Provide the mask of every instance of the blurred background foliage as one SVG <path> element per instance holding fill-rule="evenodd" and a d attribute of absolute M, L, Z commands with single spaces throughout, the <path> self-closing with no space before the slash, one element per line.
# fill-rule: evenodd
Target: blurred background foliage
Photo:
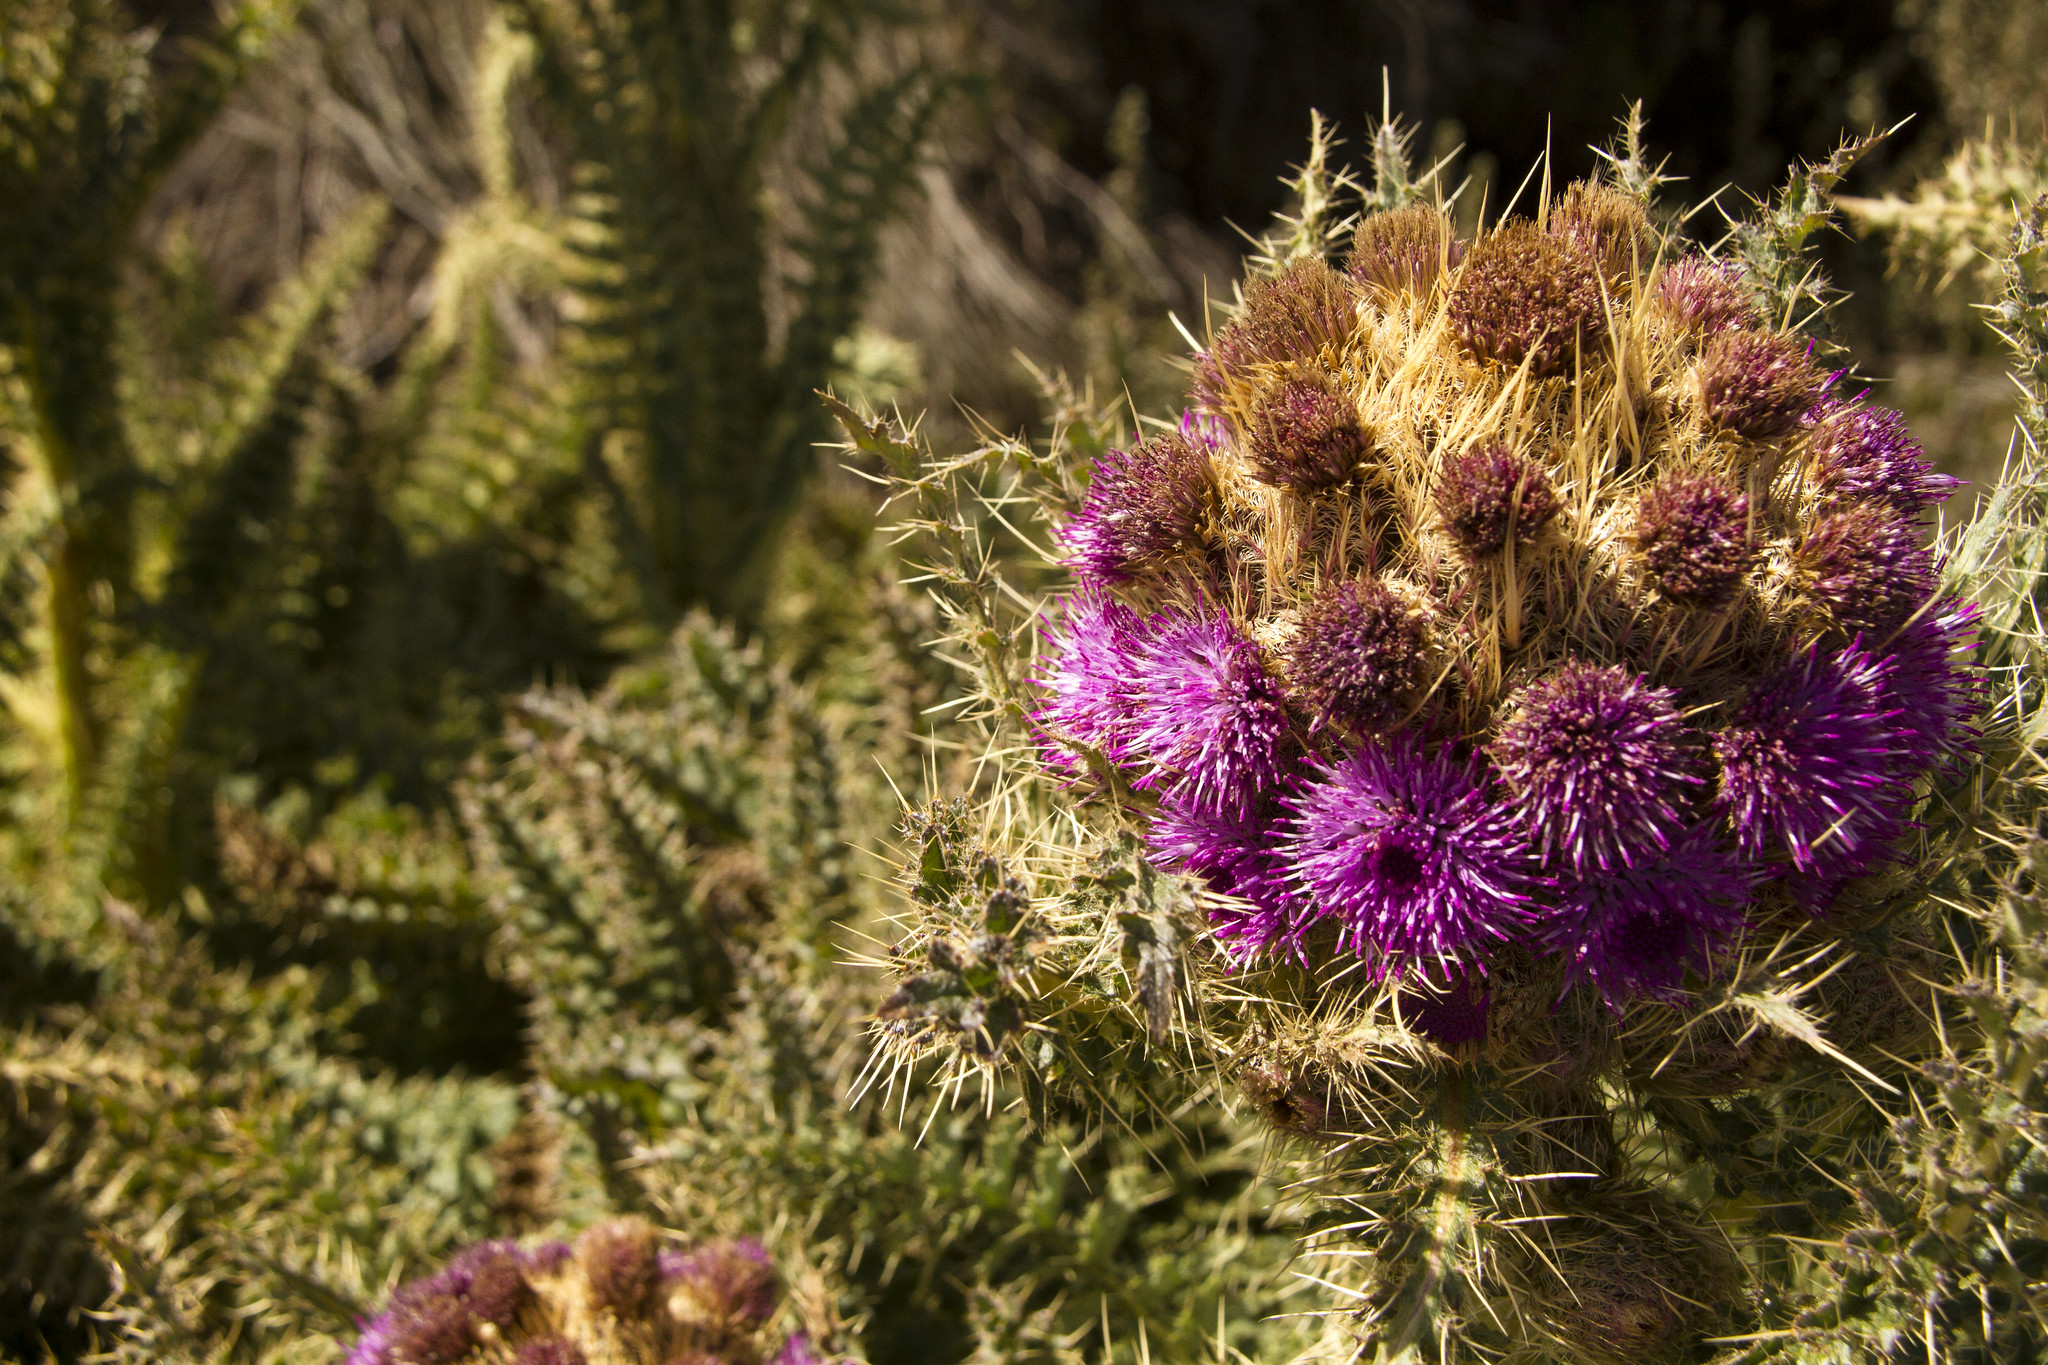
<path fill-rule="evenodd" d="M 888 946 L 884 849 L 904 796 L 974 762 L 938 736 L 953 674 L 924 651 L 938 625 L 877 529 L 873 487 L 831 451 L 820 389 L 924 417 L 935 445 L 1054 422 L 1037 373 L 1061 369 L 1105 437 L 1178 395 L 1183 341 L 1232 290 L 1242 238 L 1279 208 L 1314 105 L 1362 139 L 1369 116 L 1405 114 L 1452 179 L 1505 195 L 1547 147 L 1562 175 L 1583 174 L 1630 98 L 1688 198 L 1759 192 L 1851 130 L 1909 121 L 1856 171 L 1851 233 L 1826 244 L 1844 337 L 1949 468 L 1982 481 L 2000 465 L 2016 400 L 1973 305 L 2001 287 L 1980 259 L 2048 179 L 2048 16 L 1987 0 L 1646 5 L 1385 0 L 0 0 L 0 1096 L 0 1356 L 329 1359 L 382 1289 L 468 1239 L 580 1225 L 607 1208 L 766 1239 L 843 1329 L 833 1348 L 879 1360 L 1284 1357 L 1315 1337 L 1288 1257 L 1318 1215 L 1273 1188 L 1259 1141 L 1211 1095 L 1117 1132 L 977 1096 L 936 1117 L 857 1101 L 873 975 L 851 964 Z"/>

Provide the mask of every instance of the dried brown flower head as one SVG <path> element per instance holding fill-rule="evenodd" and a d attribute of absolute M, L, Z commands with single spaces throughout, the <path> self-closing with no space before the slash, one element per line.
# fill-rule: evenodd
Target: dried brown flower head
<path fill-rule="evenodd" d="M 1473 358 L 1514 367 L 1526 363 L 1538 378 L 1569 373 L 1582 357 L 1594 353 L 1608 331 L 1601 278 L 1595 262 L 1584 250 L 1527 222 L 1510 223 L 1480 239 L 1467 254 L 1449 300 L 1450 323 L 1461 344 Z"/>

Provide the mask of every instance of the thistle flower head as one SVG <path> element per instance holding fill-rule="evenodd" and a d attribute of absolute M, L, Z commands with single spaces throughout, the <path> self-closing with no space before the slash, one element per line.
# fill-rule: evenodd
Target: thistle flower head
<path fill-rule="evenodd" d="M 1663 856 L 1684 821 L 1684 806 L 1700 782 L 1696 749 L 1675 706 L 1673 691 L 1654 687 L 1624 666 L 1599 666 L 1573 662 L 1515 694 L 1491 752 L 1530 839 L 1580 877 L 1613 872 Z"/>
<path fill-rule="evenodd" d="M 1163 614 L 1135 652 L 1135 674 L 1140 704 L 1129 731 L 1131 755 L 1150 765 L 1143 784 L 1179 789 L 1196 805 L 1226 812 L 1244 812 L 1277 781 L 1289 730 L 1280 688 L 1267 673 L 1256 646 L 1239 631 L 1225 611 Z"/>
<path fill-rule="evenodd" d="M 1315 362 L 1327 352 L 1341 351 L 1357 326 L 1356 304 L 1348 283 L 1319 257 L 1303 257 L 1278 274 L 1253 280 L 1235 317 L 1213 339 L 1209 349 L 1197 356 L 1193 394 L 1201 406 L 1215 412 L 1225 406 L 1224 395 L 1233 381 L 1245 377 L 1254 367 L 1286 361 Z"/>
<path fill-rule="evenodd" d="M 1628 281 L 1648 271 L 1658 256 L 1660 238 L 1641 200 L 1615 187 L 1593 181 L 1581 181 L 1572 183 L 1548 211 L 1547 226 L 1552 233 L 1571 243 L 1597 264 L 1610 283 Z"/>
<path fill-rule="evenodd" d="M 1531 872 L 1519 830 L 1486 790 L 1477 760 L 1459 763 L 1444 751 L 1430 756 L 1411 734 L 1383 743 L 1369 740 L 1343 759 L 1321 763 L 1287 801 L 1291 816 L 1281 853 L 1294 884 L 1318 915 L 1336 917 L 1351 949 L 1397 971 L 1468 958 L 1488 941 L 1506 938 L 1523 920 Z"/>
<path fill-rule="evenodd" d="M 1721 769 L 1714 806 L 1728 823 L 1740 851 L 1749 858 L 1782 857 L 1807 876 L 1827 881 L 1868 871 L 1890 854 L 1886 843 L 1896 834 L 1904 797 L 1898 769 L 1910 756 L 1890 693 L 1889 666 L 1855 645 L 1834 651 L 1814 647 L 1757 683 L 1731 724 L 1714 736 L 1713 747 Z"/>
<path fill-rule="evenodd" d="M 1286 655 L 1288 677 L 1309 708 L 1315 727 L 1330 723 L 1353 728 L 1370 728 L 1397 717 L 1405 695 L 1421 683 L 1425 654 L 1423 614 L 1377 580 L 1332 582 L 1324 585 L 1305 607 Z"/>
<path fill-rule="evenodd" d="M 1532 223 L 1518 221 L 1486 235 L 1470 248 L 1451 292 L 1448 308 L 1452 331 L 1475 360 L 1497 362 L 1512 369 L 1525 363 L 1537 378 L 1570 373 L 1581 357 L 1596 355 L 1608 328 L 1601 278 L 1596 263 L 1579 247 L 1543 232 Z"/>
<path fill-rule="evenodd" d="M 728 1365 L 755 1365 L 768 1358 L 816 1364 L 806 1337 L 792 1356 L 787 1342 L 765 1335 L 780 1296 L 779 1282 L 761 1246 L 748 1241 L 677 1247 L 641 1219 L 615 1219 L 586 1230 L 573 1249 L 559 1242 L 524 1252 L 509 1242 L 484 1243 L 458 1254 L 441 1271 L 399 1287 L 385 1311 L 363 1326 L 347 1365 L 586 1365 L 590 1362 L 703 1360 Z"/>
<path fill-rule="evenodd" d="M 1535 929 L 1534 940 L 1564 960 L 1570 982 L 1587 981 L 1614 1007 L 1635 996 L 1668 997 L 1678 989 L 1687 968 L 1707 972 L 1713 951 L 1725 944 L 1741 925 L 1752 881 L 1712 825 L 1697 825 L 1674 836 L 1664 852 L 1610 872 L 1563 879 Z"/>
<path fill-rule="evenodd" d="M 1735 267 L 1693 255 L 1670 263 L 1659 274 L 1655 297 L 1658 305 L 1685 330 L 1705 339 L 1727 332 L 1761 329 L 1763 318 L 1741 283 Z"/>
<path fill-rule="evenodd" d="M 1810 364 L 1804 344 L 1794 337 L 1732 330 L 1710 338 L 1703 349 L 1695 375 L 1702 415 L 1712 425 L 1751 440 L 1774 440 L 1792 434 L 1821 398 L 1828 380 Z"/>
<path fill-rule="evenodd" d="M 661 1279 L 657 1253 L 657 1235 L 652 1226 L 638 1219 L 618 1219 L 592 1226 L 577 1240 L 576 1252 L 592 1308 L 626 1318 L 636 1315 L 646 1304 Z"/>
<path fill-rule="evenodd" d="M 477 1322 L 465 1303 L 454 1294 L 421 1294 L 394 1310 L 385 1333 L 387 1358 L 392 1365 L 450 1365 L 468 1355 L 475 1345 Z"/>
<path fill-rule="evenodd" d="M 1098 460 L 1082 508 L 1060 529 L 1059 537 L 1068 554 L 1065 562 L 1082 578 L 1117 584 L 1203 547 L 1206 524 L 1215 500 L 1214 475 L 1208 451 L 1176 431 L 1153 437 L 1128 450 L 1113 450 Z"/>
<path fill-rule="evenodd" d="M 1511 536 L 1518 543 L 1531 541 L 1558 510 L 1558 499 L 1543 467 L 1500 442 L 1482 443 L 1444 461 L 1439 471 L 1434 502 L 1445 528 L 1466 555 L 1475 560 L 1504 549 Z"/>
<path fill-rule="evenodd" d="M 1846 630 L 1874 633 L 1889 632 L 1914 614 L 1934 593 L 1938 577 L 1931 549 L 1923 544 L 1918 529 L 1889 504 L 1862 501 L 1820 515 L 1798 545 L 1795 559 L 1811 593 Z"/>
<path fill-rule="evenodd" d="M 1307 371 L 1286 380 L 1267 396 L 1254 416 L 1244 449 L 1258 477 L 1269 484 L 1305 492 L 1349 482 L 1372 452 L 1373 442 L 1351 399 L 1334 382 Z"/>
<path fill-rule="evenodd" d="M 1914 752 L 1942 763 L 1972 751 L 1979 734 L 1968 721 L 1978 708 L 1982 688 L 1970 671 L 1969 655 L 1976 642 L 1977 607 L 1948 600 L 1925 609 L 1886 641 L 1885 700 L 1897 713 L 1897 724 L 1910 736 Z"/>
<path fill-rule="evenodd" d="M 1464 247 L 1452 236 L 1451 225 L 1441 210 L 1431 205 L 1418 203 L 1402 208 L 1368 214 L 1359 221 L 1347 264 L 1347 273 L 1355 282 L 1384 296 L 1427 296 L 1444 269 L 1461 261 Z"/>
<path fill-rule="evenodd" d="M 1824 502 L 1838 506 L 1865 501 L 1884 502 L 1910 519 L 1932 503 L 1944 500 L 1963 484 L 1959 479 L 1935 471 L 1909 433 L 1903 415 L 1890 409 L 1841 405 L 1815 424 L 1807 446 L 1816 488 Z"/>
<path fill-rule="evenodd" d="M 1286 947 L 1296 939 L 1304 908 L 1287 881 L 1286 871 L 1277 855 L 1278 832 L 1264 811 L 1225 813 L 1170 796 L 1163 801 L 1147 833 L 1148 848 L 1159 865 L 1188 872 L 1201 878 L 1214 892 L 1246 902 L 1245 907 L 1218 907 L 1212 911 L 1212 926 L 1222 947 L 1241 960 Z"/>
<path fill-rule="evenodd" d="M 1047 695 L 1033 717 L 1051 742 L 1046 746 L 1048 761 L 1058 770 L 1072 776 L 1086 767 L 1067 744 L 1099 750 L 1112 762 L 1123 761 L 1131 723 L 1138 706 L 1136 659 L 1145 631 L 1136 612 L 1099 591 L 1085 590 L 1066 598 L 1048 633 L 1049 650 L 1037 682 Z"/>
<path fill-rule="evenodd" d="M 662 1281 L 674 1287 L 671 1312 L 680 1307 L 686 1317 L 724 1331 L 751 1330 L 767 1323 L 780 1297 L 780 1282 L 766 1252 L 757 1241 L 745 1239 L 734 1242 L 718 1242 L 686 1251 L 664 1251 L 659 1260 Z"/>
<path fill-rule="evenodd" d="M 1670 599 L 1696 606 L 1717 606 L 1727 601 L 1748 572 L 1756 554 L 1750 542 L 1750 500 L 1708 475 L 1673 473 L 1647 489 L 1638 503 L 1635 544 L 1648 575 Z"/>
<path fill-rule="evenodd" d="M 467 1284 L 464 1296 L 474 1317 L 480 1322 L 488 1322 L 502 1330 L 510 1327 L 521 1311 L 533 1301 L 533 1292 L 526 1278 L 528 1266 L 515 1245 L 508 1242 L 484 1243 L 467 1251 L 450 1263 L 449 1272 L 455 1272 L 458 1267 Z"/>

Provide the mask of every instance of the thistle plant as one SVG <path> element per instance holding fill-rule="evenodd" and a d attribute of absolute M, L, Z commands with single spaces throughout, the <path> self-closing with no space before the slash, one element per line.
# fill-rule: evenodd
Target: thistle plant
<path fill-rule="evenodd" d="M 576 1365 L 593 1360 L 658 1365 L 680 1360 L 720 1365 L 809 1365 L 818 1360 L 804 1331 L 770 1332 L 782 1294 L 778 1275 L 759 1243 L 748 1241 L 680 1245 L 643 1220 L 627 1218 L 599 1223 L 570 1242 L 555 1239 L 524 1250 L 511 1241 L 487 1242 L 468 1247 L 434 1274 L 408 1282 L 393 1293 L 388 1308 L 364 1325 L 347 1359 L 348 1365 L 453 1365 L 462 1361 L 512 1361 L 522 1365 Z"/>
<path fill-rule="evenodd" d="M 1354 1325 L 1372 1358 L 1682 1359 L 1710 1338 L 1774 1332 L 1809 1285 L 1787 1242 L 1844 1226 L 1843 1183 L 1881 1157 L 1910 1060 L 1936 1052 L 1943 1008 L 1912 983 L 1960 971 L 1924 897 L 1982 825 L 1983 807 L 1961 799 L 1985 745 L 1975 606 L 1944 577 L 1922 519 L 1954 487 L 1820 341 L 1830 291 L 1803 250 L 1861 142 L 1798 174 L 1712 253 L 1668 233 L 1633 119 L 1602 178 L 1541 195 L 1462 242 L 1432 182 L 1396 164 L 1343 233 L 1324 147 L 1306 163 L 1282 249 L 1262 252 L 1229 320 L 1195 349 L 1188 410 L 1132 436 L 1070 394 L 1049 449 L 1000 440 L 962 460 L 936 460 L 886 423 L 847 421 L 856 446 L 885 455 L 982 700 L 980 804 L 911 818 L 902 983 L 877 1024 L 884 1058 L 1022 1075 L 1029 1086 L 1109 1097 L 1219 1075 L 1304 1152 L 1341 1222 L 1313 1244 L 1361 1279 Z"/>

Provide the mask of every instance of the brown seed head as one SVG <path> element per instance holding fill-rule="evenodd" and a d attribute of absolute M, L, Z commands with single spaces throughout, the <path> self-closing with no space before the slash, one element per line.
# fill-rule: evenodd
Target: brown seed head
<path fill-rule="evenodd" d="M 1748 536 L 1749 500 L 1708 475 L 1673 473 L 1646 490 L 1639 501 L 1635 542 L 1647 572 L 1669 598 L 1694 606 L 1717 606 L 1727 601 L 1747 573 L 1756 555 Z"/>
<path fill-rule="evenodd" d="M 1887 632 L 1913 615 L 1933 594 L 1938 583 L 1933 557 L 1912 521 L 1888 504 L 1865 501 L 1830 511 L 1817 518 L 1799 544 L 1795 560 L 1811 592 L 1848 631 Z"/>
<path fill-rule="evenodd" d="M 1394 719 L 1401 709 L 1401 697 L 1420 683 L 1424 660 L 1424 623 L 1420 613 L 1382 583 L 1341 581 L 1326 583 L 1307 606 L 1286 654 L 1291 682 L 1308 703 L 1317 725 L 1329 722 L 1367 728 Z"/>
<path fill-rule="evenodd" d="M 1514 367 L 1526 362 L 1537 377 L 1569 373 L 1580 356 L 1593 354 L 1606 335 L 1607 323 L 1600 276 L 1594 260 L 1578 246 L 1539 230 L 1532 222 L 1512 222 L 1479 239 L 1468 252 L 1450 297 L 1449 317 L 1459 341 L 1473 358 Z"/>
<path fill-rule="evenodd" d="M 475 1343 L 476 1321 L 467 1304 L 450 1294 L 433 1294 L 395 1308 L 388 1347 L 392 1365 L 450 1365 L 469 1353 Z"/>
<path fill-rule="evenodd" d="M 1804 344 L 1790 336 L 1735 331 L 1710 338 L 1698 362 L 1697 383 L 1702 412 L 1710 424 L 1752 440 L 1775 440 L 1791 434 L 1824 393 L 1825 377 L 1809 362 Z"/>
<path fill-rule="evenodd" d="M 1452 237 L 1450 225 L 1443 212 L 1431 205 L 1417 204 L 1403 208 L 1370 214 L 1360 220 L 1347 265 L 1348 276 L 1362 286 L 1381 293 L 1425 297 L 1447 265 L 1454 266 L 1463 258 L 1463 246 Z"/>
<path fill-rule="evenodd" d="M 656 1229 L 641 1219 L 617 1219 L 595 1225 L 584 1232 L 577 1242 L 577 1253 L 593 1307 L 626 1319 L 643 1311 L 659 1279 Z"/>
<path fill-rule="evenodd" d="M 1374 446 L 1349 395 L 1333 380 L 1312 371 L 1289 379 L 1270 394 L 1257 410 L 1245 449 L 1261 481 L 1305 492 L 1349 482 Z"/>
<path fill-rule="evenodd" d="M 1657 258 L 1660 238 L 1643 205 L 1636 197 L 1613 187 L 1589 180 L 1573 183 L 1551 208 L 1546 222 L 1549 231 L 1579 247 L 1597 265 L 1612 286 L 1647 273 Z"/>
<path fill-rule="evenodd" d="M 1445 527 L 1467 556 L 1475 560 L 1505 548 L 1511 532 L 1518 543 L 1530 541 L 1558 510 L 1558 500 L 1543 467 L 1499 443 L 1479 445 L 1443 463 L 1435 494 L 1436 505 Z"/>

